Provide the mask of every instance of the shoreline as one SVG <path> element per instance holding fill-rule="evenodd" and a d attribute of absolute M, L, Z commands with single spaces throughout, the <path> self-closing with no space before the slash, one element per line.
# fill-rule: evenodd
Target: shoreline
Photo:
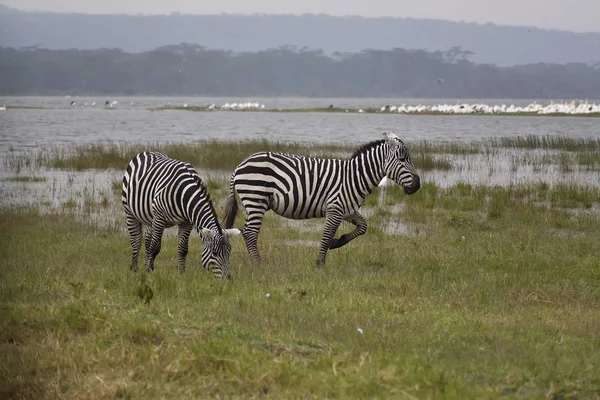
<path fill-rule="evenodd" d="M 221 109 L 216 107 L 204 106 L 163 106 L 159 107 L 138 109 L 124 109 L 131 111 L 181 111 L 204 112 L 249 112 L 272 113 L 323 113 L 346 114 L 372 114 L 395 115 L 439 116 L 500 116 L 513 117 L 517 116 L 530 117 L 586 117 L 595 118 L 600 117 L 600 112 L 576 113 L 555 112 L 543 113 L 536 111 L 512 112 L 450 112 L 429 110 L 419 111 L 382 111 L 377 108 L 284 108 L 246 109 Z M 23 105 L 16 106 L 6 105 L 6 110 L 120 110 L 120 108 L 99 106 L 100 107 L 63 107 L 59 108 L 35 106 Z"/>

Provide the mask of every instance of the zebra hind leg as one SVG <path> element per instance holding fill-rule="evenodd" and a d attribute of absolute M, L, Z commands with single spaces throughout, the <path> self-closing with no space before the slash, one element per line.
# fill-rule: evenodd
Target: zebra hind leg
<path fill-rule="evenodd" d="M 144 235 L 144 242 L 145 246 L 146 254 L 149 254 L 150 249 L 150 245 L 152 237 L 152 229 L 150 225 L 146 230 L 146 231 Z"/>
<path fill-rule="evenodd" d="M 362 235 L 366 233 L 367 229 L 367 223 L 363 216 L 358 212 L 357 212 L 343 219 L 357 227 L 353 231 L 340 236 L 341 237 L 333 240 L 329 249 L 334 249 L 342 247 L 355 238 Z"/>
<path fill-rule="evenodd" d="M 186 263 L 186 257 L 188 253 L 188 249 L 189 239 L 193 226 L 192 224 L 182 224 L 178 226 L 178 234 L 179 238 L 178 249 L 178 254 L 179 258 L 178 267 L 179 274 L 185 273 Z"/>
<path fill-rule="evenodd" d="M 251 212 L 247 212 L 246 219 L 242 232 L 250 258 L 255 264 L 259 265 L 261 262 L 261 258 L 258 249 L 258 245 L 257 245 L 259 233 L 262 225 L 262 221 L 266 210 L 262 209 L 258 209 Z"/>
<path fill-rule="evenodd" d="M 320 245 L 319 253 L 318 257 L 316 261 L 316 266 L 319 267 L 324 266 L 327 252 L 331 246 L 334 239 L 334 236 L 342 220 L 342 216 L 340 212 L 328 210 L 326 216 L 324 225 L 324 229 L 322 239 Z"/>
<path fill-rule="evenodd" d="M 141 246 L 142 234 L 142 224 L 137 219 L 130 215 L 127 215 L 127 227 L 130 238 L 130 241 L 132 249 L 132 257 L 130 266 L 130 270 L 137 272 L 138 268 L 138 260 Z"/>
<path fill-rule="evenodd" d="M 165 224 L 163 220 L 159 217 L 155 217 L 152 222 L 151 228 L 147 234 L 151 236 L 148 250 L 146 254 L 145 264 L 147 271 L 154 271 L 154 261 L 156 257 L 159 253 L 161 249 L 162 236 L 165 228 Z"/>

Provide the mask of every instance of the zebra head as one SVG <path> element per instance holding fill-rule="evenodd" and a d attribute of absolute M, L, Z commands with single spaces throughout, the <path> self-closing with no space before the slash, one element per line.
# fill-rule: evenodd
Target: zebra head
<path fill-rule="evenodd" d="M 390 131 L 383 134 L 390 150 L 384 162 L 384 171 L 387 177 L 394 181 L 401 186 L 406 194 L 412 194 L 418 191 L 420 187 L 420 178 L 413 164 L 408 150 L 400 138 Z"/>
<path fill-rule="evenodd" d="M 206 269 L 213 272 L 215 278 L 222 278 L 224 277 L 231 278 L 229 264 L 230 260 L 231 246 L 229 242 L 229 237 L 238 235 L 242 232 L 238 229 L 214 229 L 202 228 L 199 233 L 203 241 L 203 248 L 201 256 L 202 265 Z"/>

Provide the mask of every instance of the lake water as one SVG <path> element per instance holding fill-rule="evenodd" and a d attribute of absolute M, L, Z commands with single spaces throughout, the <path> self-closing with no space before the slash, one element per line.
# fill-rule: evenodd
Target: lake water
<path fill-rule="evenodd" d="M 153 98 L 116 98 L 119 102 L 116 109 L 104 109 L 102 98 L 27 97 L 0 97 L 0 104 L 55 107 L 60 109 L 11 109 L 0 112 L 0 156 L 10 150 L 20 150 L 40 146 L 78 144 L 97 142 L 123 142 L 156 141 L 181 142 L 215 138 L 232 140 L 247 139 L 260 139 L 308 142 L 364 143 L 381 137 L 383 130 L 392 130 L 408 142 L 420 139 L 470 142 L 493 137 L 525 135 L 567 135 L 573 137 L 594 137 L 600 135 L 600 118 L 589 118 L 479 116 L 459 115 L 438 116 L 389 114 L 286 113 L 218 111 L 214 112 L 166 111 L 149 111 L 148 108 L 160 106 L 168 103 L 180 105 L 185 103 L 202 105 L 251 100 L 265 103 L 269 107 L 321 107 L 330 104 L 355 107 L 406 102 L 412 104 L 438 103 L 446 100 L 395 99 L 263 99 Z M 71 99 L 79 103 L 96 101 L 100 105 L 68 109 Z M 447 99 L 454 104 L 458 100 Z"/>

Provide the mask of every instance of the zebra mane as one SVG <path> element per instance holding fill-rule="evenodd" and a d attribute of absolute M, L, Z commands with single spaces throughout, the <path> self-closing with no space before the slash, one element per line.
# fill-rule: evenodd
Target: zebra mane
<path fill-rule="evenodd" d="M 379 140 L 375 140 L 360 146 L 359 148 L 354 151 L 350 158 L 354 158 L 360 155 L 365 153 L 370 150 L 376 147 L 377 147 L 385 142 L 385 139 L 381 139 Z"/>

